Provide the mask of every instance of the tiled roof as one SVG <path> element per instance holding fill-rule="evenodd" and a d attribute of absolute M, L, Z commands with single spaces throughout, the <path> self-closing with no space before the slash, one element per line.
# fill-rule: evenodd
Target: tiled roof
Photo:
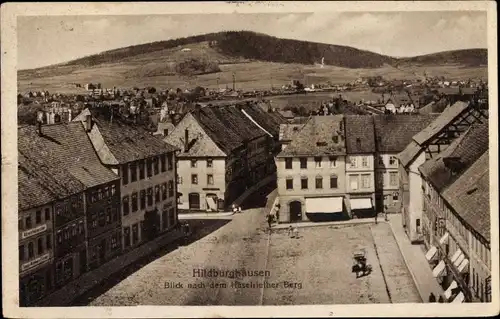
<path fill-rule="evenodd" d="M 414 141 L 411 141 L 402 152 L 400 152 L 397 156 L 403 166 L 403 167 L 407 167 L 419 153 L 422 149 L 422 148 L 419 144 Z"/>
<path fill-rule="evenodd" d="M 20 175 L 19 193 L 20 194 L 19 206 L 25 208 L 31 207 L 36 200 L 28 198 L 31 190 L 41 185 L 46 190 L 38 190 L 40 198 L 45 198 L 48 193 L 54 198 L 63 198 L 83 191 L 88 188 L 107 183 L 119 179 L 117 175 L 102 165 L 84 129 L 81 122 L 72 122 L 68 124 L 59 124 L 42 126 L 43 135 L 39 136 L 35 126 L 23 127 L 18 130 L 19 171 L 23 171 Z"/>
<path fill-rule="evenodd" d="M 149 132 L 145 130 L 142 126 L 125 123 L 116 115 L 112 122 L 105 118 L 104 113 L 101 113 L 96 110 L 90 110 L 91 113 L 105 144 L 118 163 L 125 163 L 163 154 L 176 151 L 177 148 L 155 137 Z"/>
<path fill-rule="evenodd" d="M 277 157 L 300 156 L 312 156 L 335 155 L 345 155 L 345 139 L 342 135 L 345 133 L 340 130 L 343 115 L 330 115 L 328 116 L 313 116 L 304 126 L 301 131 L 297 134 L 288 147 L 283 150 Z M 337 144 L 334 141 L 333 136 L 338 136 Z"/>
<path fill-rule="evenodd" d="M 234 150 L 238 148 L 243 146 L 243 141 L 237 133 L 232 130 L 227 128 L 219 119 L 214 111 L 214 107 L 205 107 L 191 113 L 206 133 L 210 138 L 224 153 L 228 155 Z"/>
<path fill-rule="evenodd" d="M 460 90 L 459 87 L 448 87 L 444 88 L 440 88 L 437 90 L 439 94 L 452 95 L 458 95 Z"/>
<path fill-rule="evenodd" d="M 404 150 L 411 141 L 413 136 L 429 125 L 438 115 L 399 114 L 386 114 L 382 115 L 373 115 L 375 127 L 376 144 L 379 152 L 398 153 Z M 349 130 L 349 125 L 345 127 Z"/>
<path fill-rule="evenodd" d="M 413 137 L 414 141 L 423 146 L 427 141 L 431 139 L 441 132 L 444 128 L 450 124 L 464 112 L 469 107 L 469 103 L 459 101 L 448 107 L 428 126 Z"/>
<path fill-rule="evenodd" d="M 289 141 L 293 140 L 294 136 L 300 131 L 305 124 L 281 124 L 280 127 L 279 140 L 282 141 Z"/>
<path fill-rule="evenodd" d="M 374 129 L 373 116 L 369 115 L 347 115 L 344 117 L 345 123 L 346 145 L 346 149 L 348 154 L 354 154 L 375 153 L 375 138 Z"/>
<path fill-rule="evenodd" d="M 265 111 L 255 103 L 249 103 L 242 106 L 242 110 L 243 110 L 256 122 L 268 132 L 277 138 L 279 135 L 279 130 L 280 124 L 288 123 L 288 121 L 277 112 L 267 112 Z"/>
<path fill-rule="evenodd" d="M 426 179 L 430 181 L 438 191 L 442 191 L 449 185 L 465 170 L 481 156 L 485 152 L 489 149 L 488 123 L 475 123 L 449 146 L 435 157 L 425 162 L 419 169 Z M 460 161 L 460 167 L 458 171 L 453 172 L 445 166 L 444 158 L 458 158 Z"/>
<path fill-rule="evenodd" d="M 242 141 L 249 141 L 263 136 L 267 134 L 263 131 L 256 125 L 247 117 L 242 113 L 242 111 L 233 106 L 226 106 L 224 107 L 213 107 L 212 110 L 220 122 L 223 123 L 227 130 L 231 130 L 237 134 Z"/>
<path fill-rule="evenodd" d="M 485 239 L 490 242 L 491 237 L 490 218 L 491 220 L 490 209 L 489 169 L 489 152 L 487 151 L 476 161 L 453 183 L 443 192 L 443 197 L 453 208 L 458 215 L 464 220 Z"/>
<path fill-rule="evenodd" d="M 187 113 L 181 122 L 170 132 L 168 136 L 164 138 L 164 141 L 178 147 L 181 151 L 178 155 L 178 157 L 208 157 L 227 156 L 215 143 L 209 136 L 202 127 L 200 123 L 197 122 L 192 113 Z M 188 131 L 189 146 L 186 152 L 184 141 L 186 128 Z"/>

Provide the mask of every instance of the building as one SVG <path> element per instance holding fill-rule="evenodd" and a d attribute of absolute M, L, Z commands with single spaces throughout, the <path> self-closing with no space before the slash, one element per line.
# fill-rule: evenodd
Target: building
<path fill-rule="evenodd" d="M 347 201 L 347 209 L 351 217 L 363 217 L 374 216 L 375 212 L 374 206 L 375 202 L 375 171 L 374 158 L 376 149 L 375 146 L 375 134 L 373 120 L 373 116 L 353 115 L 344 115 L 345 128 L 346 162 L 345 172 L 346 176 L 345 180 L 346 184 L 345 188 Z"/>
<path fill-rule="evenodd" d="M 347 219 L 348 217 L 344 199 L 346 195 L 345 162 L 346 150 L 343 118 L 339 115 L 312 117 L 296 135 L 290 144 L 276 156 L 278 194 L 280 207 L 279 222 L 293 222 L 310 220 L 314 221 L 325 220 Z"/>
<path fill-rule="evenodd" d="M 411 241 L 415 243 L 423 241 L 422 226 L 423 197 L 422 184 L 422 179 L 418 169 L 424 162 L 442 151 L 464 132 L 470 127 L 471 123 L 487 121 L 488 115 L 487 110 L 482 109 L 479 104 L 462 102 L 457 102 L 446 109 L 424 129 L 414 136 L 412 140 L 402 152 L 398 154 L 399 161 L 400 193 L 402 196 L 402 204 L 401 211 L 403 215 L 403 225 Z"/>
<path fill-rule="evenodd" d="M 87 109 L 75 118 L 75 121 L 83 121 L 87 130 L 87 134 L 101 162 L 119 176 L 121 180 L 116 193 L 121 195 L 121 206 L 119 217 L 122 236 L 117 245 L 121 246 L 125 251 L 157 237 L 161 234 L 172 229 L 177 223 L 177 195 L 175 181 L 175 154 L 176 148 L 155 137 L 140 126 L 127 123 L 118 116 L 114 115 L 111 108 L 102 107 L 91 110 Z M 99 201 L 102 196 L 97 189 L 97 200 Z"/>
<path fill-rule="evenodd" d="M 446 290 L 445 297 L 451 301 L 457 294 L 462 293 L 461 297 L 468 301 L 473 301 L 470 286 L 480 287 L 488 276 L 488 267 L 480 267 L 488 264 L 485 254 L 482 256 L 471 253 L 471 242 L 479 241 L 481 245 L 490 245 L 483 234 L 489 233 L 489 229 L 482 227 L 483 223 L 489 225 L 489 199 L 488 174 L 488 159 L 487 154 L 481 163 L 479 158 L 488 151 L 488 123 L 475 123 L 443 151 L 419 167 L 423 182 L 423 203 L 422 230 L 424 242 L 429 251 L 427 257 L 433 266 L 434 274 Z M 471 281 L 469 268 L 472 255 L 476 257 L 475 262 L 476 270 L 474 274 L 481 273 L 481 279 L 476 286 L 475 279 Z M 484 289 L 475 289 L 481 292 L 481 300 L 485 300 Z M 476 214 L 487 218 L 476 222 Z M 480 203 L 481 198 L 486 204 Z M 480 181 L 484 176 L 485 182 Z M 471 206 L 474 202 L 478 206 Z M 455 293 L 451 290 L 457 288 Z"/>
<path fill-rule="evenodd" d="M 407 115 L 373 115 L 376 140 L 375 171 L 375 206 L 377 212 L 397 213 L 401 211 L 401 198 L 399 180 L 399 161 L 397 157 L 398 153 L 402 152 L 411 141 L 413 136 L 429 125 L 439 115 L 419 115 L 415 114 Z"/>

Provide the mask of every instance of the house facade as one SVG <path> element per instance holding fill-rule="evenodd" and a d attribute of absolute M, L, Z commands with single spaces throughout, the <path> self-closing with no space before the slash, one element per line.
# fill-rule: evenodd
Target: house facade
<path fill-rule="evenodd" d="M 347 115 L 344 116 L 346 140 L 346 150 L 347 154 L 345 171 L 346 175 L 346 192 L 348 212 L 351 217 L 363 217 L 374 216 L 375 212 L 375 165 L 374 161 L 375 149 L 375 140 L 373 118 L 370 116 Z"/>
<path fill-rule="evenodd" d="M 342 116 L 320 116 L 312 117 L 292 141 L 276 158 L 277 174 L 277 186 L 280 206 L 279 213 L 279 222 L 286 222 L 332 220 L 339 220 L 348 218 L 345 202 L 346 191 L 345 138 Z"/>
<path fill-rule="evenodd" d="M 462 102 L 457 102 L 446 109 L 424 129 L 417 134 L 413 136 L 412 140 L 402 152 L 397 155 L 400 162 L 400 193 L 403 198 L 401 210 L 403 225 L 408 236 L 413 243 L 423 243 L 422 222 L 422 212 L 423 208 L 422 201 L 423 196 L 422 189 L 422 179 L 418 171 L 419 167 L 434 156 L 444 150 L 456 139 L 469 128 L 472 123 L 487 121 L 488 115 L 487 110 L 482 109 L 479 104 Z"/>
<path fill-rule="evenodd" d="M 161 234 L 172 229 L 177 223 L 177 195 L 175 181 L 175 154 L 176 148 L 151 135 L 141 127 L 123 123 L 117 118 L 110 120 L 110 109 L 100 111 L 94 110 L 86 110 L 76 117 L 74 121 L 83 121 L 86 129 L 95 151 L 104 165 L 113 171 L 119 176 L 119 183 L 115 184 L 116 192 L 113 196 L 119 195 L 118 218 L 120 227 L 120 235 L 117 244 L 115 240 L 116 232 L 110 238 L 110 251 L 121 248 L 126 251 L 155 238 Z M 111 213 L 113 223 L 115 214 L 113 209 Z M 98 247 L 102 250 L 102 242 Z"/>

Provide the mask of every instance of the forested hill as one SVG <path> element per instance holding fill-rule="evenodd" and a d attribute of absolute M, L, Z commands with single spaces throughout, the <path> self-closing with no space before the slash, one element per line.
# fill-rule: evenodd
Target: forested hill
<path fill-rule="evenodd" d="M 231 31 L 227 32 L 213 33 L 131 46 L 104 52 L 56 65 L 51 66 L 47 68 L 68 67 L 85 67 L 94 66 L 106 63 L 119 63 L 125 59 L 130 60 L 139 55 L 143 57 L 148 54 L 178 47 L 204 42 L 208 42 L 211 48 L 206 52 L 208 59 L 214 51 L 230 58 L 234 58 L 235 62 L 243 58 L 253 60 L 283 63 L 309 64 L 320 63 L 323 57 L 326 65 L 338 66 L 348 68 L 376 68 L 387 64 L 391 65 L 406 64 L 444 64 L 485 65 L 487 60 L 487 49 L 480 49 L 462 50 L 445 52 L 410 58 L 399 59 L 350 47 L 296 40 L 284 39 L 248 31 Z"/>

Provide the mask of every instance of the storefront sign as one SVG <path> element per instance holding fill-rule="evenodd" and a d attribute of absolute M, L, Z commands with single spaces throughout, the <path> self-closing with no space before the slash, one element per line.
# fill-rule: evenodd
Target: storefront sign
<path fill-rule="evenodd" d="M 25 271 L 29 269 L 33 268 L 49 260 L 50 255 L 48 252 L 47 254 L 40 256 L 26 263 L 21 265 L 21 271 Z"/>
<path fill-rule="evenodd" d="M 27 238 L 45 231 L 46 229 L 47 231 L 47 225 L 45 224 L 22 232 L 21 237 L 23 239 Z"/>

